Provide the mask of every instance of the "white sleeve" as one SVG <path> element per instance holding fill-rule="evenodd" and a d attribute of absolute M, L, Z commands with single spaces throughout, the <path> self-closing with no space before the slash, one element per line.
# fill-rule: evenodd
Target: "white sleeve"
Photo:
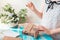
<path fill-rule="evenodd" d="M 60 12 L 57 17 L 56 28 L 60 28 Z"/>

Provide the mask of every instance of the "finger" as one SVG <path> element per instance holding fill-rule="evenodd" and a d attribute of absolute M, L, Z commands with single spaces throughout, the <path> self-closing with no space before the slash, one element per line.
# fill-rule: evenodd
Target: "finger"
<path fill-rule="evenodd" d="M 48 29 L 42 26 L 41 26 L 43 30 L 45 30 L 50 31 Z"/>
<path fill-rule="evenodd" d="M 46 30 L 48 31 L 44 31 L 46 32 L 44 33 L 51 34 L 50 31 Z"/>
<path fill-rule="evenodd" d="M 28 7 L 28 5 L 25 6 Z"/>
<path fill-rule="evenodd" d="M 27 7 L 29 4 L 29 2 L 27 2 L 26 5 Z"/>
<path fill-rule="evenodd" d="M 27 3 L 26 5 L 28 8 L 29 4 L 29 3 Z"/>
<path fill-rule="evenodd" d="M 43 30 L 45 29 L 41 26 L 38 26 L 38 30 L 41 31 L 39 30 Z"/>
<path fill-rule="evenodd" d="M 34 35 L 35 38 L 38 36 L 39 32 L 36 32 Z"/>
<path fill-rule="evenodd" d="M 32 7 L 33 5 L 33 3 L 31 2 L 26 5 L 28 7 Z"/>
<path fill-rule="evenodd" d="M 29 3 L 31 7 L 33 4 L 32 2 Z"/>
<path fill-rule="evenodd" d="M 34 5 L 32 4 L 34 3 L 30 2 L 31 5 Z"/>

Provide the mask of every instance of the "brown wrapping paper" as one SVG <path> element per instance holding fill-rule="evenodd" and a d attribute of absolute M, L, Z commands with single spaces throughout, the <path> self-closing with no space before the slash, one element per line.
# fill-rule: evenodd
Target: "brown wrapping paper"
<path fill-rule="evenodd" d="M 33 24 L 28 24 L 28 26 L 24 29 L 23 33 L 29 35 L 36 37 L 37 37 L 39 33 L 36 28 L 37 26 Z"/>
<path fill-rule="evenodd" d="M 4 40 L 23 40 L 19 38 L 10 37 L 5 36 L 3 39 Z"/>

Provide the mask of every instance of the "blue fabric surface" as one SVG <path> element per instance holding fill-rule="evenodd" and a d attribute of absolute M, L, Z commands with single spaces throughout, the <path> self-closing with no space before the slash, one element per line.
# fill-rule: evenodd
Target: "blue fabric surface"
<path fill-rule="evenodd" d="M 26 35 L 22 33 L 23 29 L 24 29 L 22 25 L 18 31 L 18 28 L 12 28 L 12 32 L 13 31 L 16 32 L 20 31 L 19 32 L 20 36 L 18 36 L 24 40 L 53 40 L 53 39 L 50 35 L 44 34 L 41 36 L 40 35 L 36 38 L 35 38 L 32 36 Z M 13 30 L 13 29 L 17 29 L 15 30 Z"/>

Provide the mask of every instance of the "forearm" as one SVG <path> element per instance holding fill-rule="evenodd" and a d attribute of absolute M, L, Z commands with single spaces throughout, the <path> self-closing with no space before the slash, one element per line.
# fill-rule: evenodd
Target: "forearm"
<path fill-rule="evenodd" d="M 41 19 L 43 15 L 43 12 L 39 12 L 36 8 L 35 10 L 33 10 Z"/>
<path fill-rule="evenodd" d="M 52 34 L 59 33 L 60 32 L 60 28 L 55 29 L 51 30 Z"/>

